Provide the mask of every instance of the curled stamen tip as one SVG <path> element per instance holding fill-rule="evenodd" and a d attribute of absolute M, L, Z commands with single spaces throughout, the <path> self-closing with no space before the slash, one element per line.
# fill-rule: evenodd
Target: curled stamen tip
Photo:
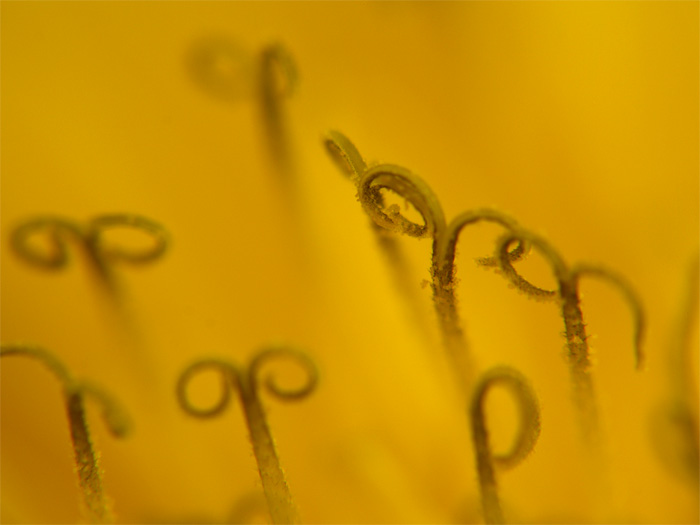
<path fill-rule="evenodd" d="M 124 438 L 129 436 L 132 432 L 132 428 L 133 428 L 131 420 L 122 414 L 117 414 L 109 412 L 105 412 L 103 415 L 105 421 L 112 435 L 118 438 Z"/>
<path fill-rule="evenodd" d="M 483 404 L 487 393 L 497 384 L 507 387 L 512 393 L 519 406 L 521 425 L 510 452 L 503 455 L 493 455 L 493 461 L 502 468 L 512 468 L 526 458 L 533 449 L 540 435 L 540 413 L 539 402 L 532 386 L 527 378 L 517 370 L 506 366 L 499 366 L 485 373 L 475 391 L 472 408 L 472 416 L 474 424 L 478 426 L 484 424 L 475 422 L 479 418 L 483 418 Z"/>
<path fill-rule="evenodd" d="M 335 130 L 329 130 L 323 138 L 323 142 L 330 156 L 343 173 L 354 180 L 359 177 L 367 167 L 366 163 L 353 143 L 343 134 Z"/>
<path fill-rule="evenodd" d="M 271 373 L 266 375 L 264 379 L 264 385 L 272 394 L 283 400 L 293 401 L 302 399 L 314 391 L 318 384 L 319 380 L 318 368 L 312 359 L 305 353 L 299 350 L 282 346 L 261 350 L 251 361 L 249 367 L 249 372 L 253 381 L 256 382 L 262 367 L 268 360 L 278 357 L 290 359 L 303 369 L 306 376 L 303 384 L 293 387 L 281 387 Z"/>
<path fill-rule="evenodd" d="M 109 405 L 105 406 L 102 413 L 102 416 L 106 424 L 112 435 L 118 438 L 124 438 L 129 436 L 133 430 L 133 421 L 120 405 L 111 400 Z"/>
<path fill-rule="evenodd" d="M 90 223 L 90 232 L 87 241 L 93 249 L 97 250 L 101 257 L 133 264 L 144 264 L 161 258 L 167 251 L 171 243 L 170 236 L 165 227 L 153 220 L 143 216 L 132 214 L 114 214 L 95 217 Z M 128 250 L 117 246 L 113 247 L 105 247 L 102 242 L 102 236 L 107 229 L 128 228 L 150 236 L 153 242 L 149 248 L 136 250 Z"/>

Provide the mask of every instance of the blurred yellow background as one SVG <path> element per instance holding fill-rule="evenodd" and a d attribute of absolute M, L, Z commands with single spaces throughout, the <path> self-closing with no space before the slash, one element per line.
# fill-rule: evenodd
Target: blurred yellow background
<path fill-rule="evenodd" d="M 481 511 L 466 406 L 453 383 L 437 332 L 429 289 L 430 242 L 402 239 L 430 332 L 425 336 L 398 292 L 351 185 L 328 158 L 320 139 L 329 128 L 345 132 L 368 160 L 401 164 L 423 178 L 439 197 L 448 220 L 464 210 L 492 205 L 513 215 L 525 226 L 547 236 L 569 262 L 597 261 L 624 274 L 640 293 L 648 316 L 647 370 L 634 372 L 631 316 L 618 292 L 589 279 L 582 283 L 583 310 L 598 364 L 594 372 L 607 446 L 610 485 L 599 509 L 578 439 L 558 307 L 526 300 L 495 273 L 476 268 L 471 259 L 491 253 L 499 228 L 482 225 L 461 235 L 458 263 L 460 313 L 480 368 L 508 363 L 530 378 L 541 402 L 542 436 L 526 462 L 498 476 L 506 520 L 523 523 L 698 523 L 697 487 L 673 475 L 651 444 L 652 415 L 671 393 L 668 358 L 689 285 L 688 269 L 698 251 L 698 6 L 697 2 L 9 2 L 0 3 L 2 18 L 2 232 L 2 343 L 31 342 L 53 350 L 76 375 L 97 381 L 121 399 L 136 421 L 132 438 L 114 441 L 91 406 L 87 408 L 97 449 L 101 451 L 105 485 L 120 523 L 226 521 L 238 498 L 261 489 L 238 403 L 217 420 L 199 421 L 186 416 L 175 403 L 174 384 L 186 364 L 205 355 L 224 355 L 241 363 L 269 341 L 288 341 L 308 349 L 321 369 L 322 381 L 314 395 L 294 405 L 264 398 L 280 458 L 303 519 L 310 523 L 479 523 Z M 3 523 L 69 523 L 81 520 L 68 432 L 58 382 L 35 362 L 10 357 L 2 361 L 0 519 Z M 166 257 L 145 267 L 115 267 L 127 296 L 118 303 L 101 292 L 77 248 L 63 272 L 44 272 L 24 263 L 8 248 L 11 229 L 28 218 L 52 213 L 82 222 L 104 213 L 137 213 L 165 224 L 173 239 Z M 278 41 L 288 49 L 300 71 L 298 89 L 284 102 L 295 171 L 284 191 L 265 136 L 255 71 L 263 48 Z M 201 42 L 228 42 L 234 76 L 232 97 L 215 96 L 193 78 L 187 60 Z M 493 394 L 490 424 L 496 449 L 506 449 L 515 426 L 508 398 Z M 533 253 L 526 275 L 545 287 L 555 282 L 540 256 Z M 692 371 L 697 372 L 697 323 L 694 319 Z M 135 235 L 119 242 L 142 243 Z"/>

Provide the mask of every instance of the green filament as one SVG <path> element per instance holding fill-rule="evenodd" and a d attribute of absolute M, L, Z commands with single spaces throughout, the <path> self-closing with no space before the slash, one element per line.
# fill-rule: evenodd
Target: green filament
<path fill-rule="evenodd" d="M 169 242 L 168 234 L 162 226 L 154 221 L 142 216 L 130 214 L 99 215 L 85 225 L 58 217 L 48 216 L 31 219 L 18 226 L 12 233 L 11 246 L 20 258 L 33 265 L 48 270 L 56 270 L 64 268 L 69 261 L 67 242 L 71 241 L 77 244 L 103 282 L 109 288 L 115 291 L 116 285 L 112 267 L 114 263 L 126 263 L 134 265 L 147 264 L 161 257 L 167 249 Z M 142 250 L 129 250 L 122 247 L 108 245 L 104 240 L 104 235 L 109 229 L 125 228 L 143 232 L 153 240 L 152 246 Z M 41 234 L 46 235 L 49 245 L 49 252 L 38 251 L 31 241 Z"/>
<path fill-rule="evenodd" d="M 592 365 L 586 329 L 580 304 L 579 281 L 582 276 L 592 276 L 602 279 L 616 287 L 622 294 L 632 311 L 634 323 L 634 345 L 636 366 L 639 370 L 644 364 L 644 357 L 642 345 L 645 327 L 645 319 L 639 298 L 631 285 L 620 275 L 603 267 L 585 264 L 579 264 L 569 268 L 557 251 L 544 239 L 524 229 L 519 229 L 504 235 L 497 243 L 496 254 L 502 274 L 517 288 L 533 298 L 543 300 L 558 299 L 561 307 L 561 314 L 564 321 L 574 401 L 580 416 L 581 431 L 585 441 L 591 445 L 597 445 L 599 437 L 599 418 L 591 373 Z M 515 241 L 533 246 L 547 259 L 552 268 L 559 287 L 556 291 L 542 289 L 532 284 L 517 273 L 513 266 L 508 250 L 509 246 Z"/>
<path fill-rule="evenodd" d="M 311 393 L 316 387 L 318 380 L 318 371 L 312 360 L 304 353 L 292 348 L 283 347 L 265 349 L 255 355 L 245 368 L 221 359 L 205 359 L 197 361 L 186 368 L 180 376 L 176 387 L 177 398 L 182 409 L 190 415 L 201 418 L 210 418 L 218 415 L 226 409 L 230 400 L 231 391 L 236 389 L 240 397 L 270 514 L 274 523 L 299 523 L 300 519 L 278 457 L 259 394 L 261 383 L 265 386 L 269 393 L 280 399 L 289 401 L 302 399 Z M 212 369 L 220 372 L 223 383 L 222 396 L 216 404 L 208 408 L 196 407 L 191 403 L 187 393 L 188 384 L 194 375 L 206 369 Z M 306 381 L 301 387 L 286 389 L 278 385 L 273 376 L 261 377 L 262 368 L 268 362 L 277 358 L 292 359 L 303 368 L 306 374 Z"/>
<path fill-rule="evenodd" d="M 23 345 L 3 345 L 0 349 L 0 357 L 22 355 L 40 360 L 58 379 L 62 385 L 73 445 L 79 484 L 86 518 L 92 523 L 112 523 L 113 517 L 103 490 L 101 470 L 93 447 L 89 430 L 85 415 L 84 401 L 86 394 L 99 403 L 102 409 L 102 417 L 110 432 L 116 437 L 125 437 L 130 431 L 131 423 L 128 417 L 116 400 L 98 386 L 85 381 L 76 381 L 66 367 L 51 353 L 41 348 Z"/>
<path fill-rule="evenodd" d="M 534 448 L 540 433 L 540 411 L 536 396 L 528 380 L 516 370 L 509 367 L 498 367 L 488 371 L 480 378 L 471 400 L 470 415 L 484 515 L 486 523 L 493 524 L 505 523 L 501 507 L 495 473 L 497 467 L 501 469 L 510 469 L 522 462 Z M 512 393 L 518 405 L 520 416 L 520 427 L 509 453 L 502 455 L 494 455 L 489 444 L 489 433 L 486 425 L 485 400 L 488 392 L 497 385 L 505 386 Z"/>
<path fill-rule="evenodd" d="M 375 225 L 386 231 L 418 238 L 432 238 L 432 256 L 431 269 L 433 297 L 444 345 L 451 360 L 458 381 L 466 393 L 470 390 L 475 368 L 459 314 L 456 294 L 455 265 L 456 244 L 460 233 L 465 226 L 482 221 L 494 222 L 510 229 L 516 228 L 516 221 L 499 211 L 487 209 L 464 212 L 447 225 L 440 203 L 430 187 L 420 178 L 403 167 L 390 164 L 377 165 L 368 168 L 357 150 L 347 138 L 336 130 L 326 135 L 325 144 L 332 157 L 345 173 L 356 182 L 358 190 L 358 200 Z M 403 216 L 398 205 L 386 206 L 381 191 L 390 190 L 410 203 L 420 214 L 424 224 L 415 223 Z M 521 259 L 527 250 L 525 244 L 519 244 L 509 255 L 511 262 Z M 496 263 L 492 258 L 478 259 L 479 264 L 492 266 Z"/>

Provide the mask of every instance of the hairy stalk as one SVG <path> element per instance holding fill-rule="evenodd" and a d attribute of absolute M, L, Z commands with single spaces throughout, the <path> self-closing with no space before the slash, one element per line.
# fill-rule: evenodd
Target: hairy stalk
<path fill-rule="evenodd" d="M 279 357 L 292 359 L 302 366 L 307 375 L 306 383 L 300 387 L 292 389 L 282 389 L 271 376 L 265 377 L 264 385 L 271 394 L 282 400 L 296 400 L 304 398 L 314 390 L 318 381 L 318 374 L 316 366 L 307 355 L 295 349 L 284 347 L 264 349 L 253 357 L 246 368 L 220 359 L 206 359 L 195 362 L 184 370 L 178 381 L 176 391 L 179 403 L 183 410 L 193 416 L 203 418 L 213 417 L 223 412 L 229 402 L 232 389 L 236 389 L 240 397 L 264 491 L 273 523 L 301 523 L 278 457 L 259 394 L 262 367 L 269 361 Z M 221 374 L 223 381 L 222 397 L 213 407 L 202 409 L 191 404 L 187 392 L 187 387 L 192 377 L 197 373 L 206 369 L 215 369 Z"/>
<path fill-rule="evenodd" d="M 505 277 L 517 288 L 533 298 L 541 300 L 558 299 L 564 323 L 573 391 L 573 400 L 579 415 L 580 429 L 585 442 L 596 449 L 599 445 L 599 418 L 591 372 L 592 365 L 586 329 L 580 304 L 579 285 L 580 278 L 585 275 L 597 277 L 611 283 L 619 290 L 630 307 L 634 320 L 634 340 L 636 367 L 641 369 L 644 359 L 642 348 L 645 320 L 640 301 L 630 284 L 620 275 L 600 266 L 581 264 L 569 267 L 555 249 L 544 239 L 524 229 L 519 229 L 503 236 L 497 244 L 496 253 L 500 268 Z M 509 246 L 516 241 L 534 246 L 547 260 L 551 266 L 558 284 L 558 291 L 546 290 L 535 286 L 519 275 L 512 265 L 512 261 L 508 251 Z"/>
<path fill-rule="evenodd" d="M 84 401 L 86 394 L 92 397 L 101 405 L 103 419 L 109 430 L 116 437 L 124 437 L 129 433 L 131 425 L 129 418 L 119 404 L 108 394 L 99 387 L 88 382 L 75 380 L 65 366 L 51 353 L 41 348 L 23 345 L 3 345 L 0 349 L 0 357 L 22 355 L 40 360 L 58 379 L 62 385 L 73 445 L 79 484 L 86 518 L 92 523 L 112 523 L 113 517 L 103 490 L 102 475 L 94 449 L 85 415 Z"/>
<path fill-rule="evenodd" d="M 455 260 L 456 245 L 459 234 L 465 226 L 482 221 L 496 222 L 511 230 L 517 223 L 501 212 L 485 209 L 466 212 L 458 216 L 448 225 L 439 201 L 429 186 L 420 178 L 406 169 L 396 165 L 386 164 L 368 167 L 357 150 L 347 137 L 336 131 L 331 131 L 326 135 L 325 144 L 330 154 L 339 166 L 357 185 L 359 199 L 365 211 L 373 221 L 376 232 L 385 231 L 421 238 L 432 238 L 431 274 L 434 305 L 441 330 L 442 339 L 458 381 L 465 392 L 470 391 L 475 368 L 459 314 L 456 295 Z M 397 205 L 386 207 L 380 191 L 389 190 L 406 200 L 418 211 L 423 220 L 423 224 L 417 224 L 403 216 Z M 389 258 L 397 259 L 398 246 L 383 239 L 382 243 Z M 520 245 L 509 255 L 514 262 L 524 255 L 525 247 Z M 491 266 L 496 264 L 492 257 L 478 260 L 480 265 Z M 397 273 L 407 275 L 402 266 Z"/>
<path fill-rule="evenodd" d="M 412 270 L 407 263 L 406 258 L 396 237 L 389 231 L 372 220 L 370 220 L 371 227 L 381 251 L 390 268 L 395 287 L 404 298 L 404 302 L 410 309 L 414 324 L 422 328 L 421 333 L 429 340 L 429 329 L 425 322 L 425 316 L 421 306 L 421 299 L 417 293 Z M 329 154 L 339 168 L 357 187 L 361 178 L 368 169 L 367 164 L 350 140 L 341 133 L 336 131 L 329 131 L 323 141 Z M 380 206 L 384 208 L 383 196 L 378 195 Z"/>
<path fill-rule="evenodd" d="M 162 226 L 148 218 L 131 214 L 114 214 L 96 217 L 84 225 L 60 217 L 46 216 L 29 220 L 18 226 L 11 234 L 11 246 L 20 258 L 33 265 L 48 270 L 58 270 L 64 268 L 69 261 L 67 241 L 73 241 L 79 245 L 99 279 L 110 292 L 117 294 L 118 288 L 113 269 L 113 263 L 125 262 L 134 265 L 146 264 L 161 257 L 167 249 L 169 241 L 167 232 Z M 152 238 L 154 245 L 144 250 L 129 250 L 115 246 L 107 246 L 102 238 L 106 231 L 118 228 L 127 228 L 143 232 Z M 31 243 L 40 234 L 45 234 L 50 247 L 48 254 L 38 249 Z"/>
<path fill-rule="evenodd" d="M 480 209 L 461 213 L 449 223 L 437 243 L 437 251 L 433 256 L 433 264 L 431 270 L 433 281 L 433 292 L 434 300 L 446 346 L 453 360 L 465 373 L 463 380 L 468 386 L 471 382 L 470 371 L 474 370 L 474 365 L 468 361 L 468 355 L 459 349 L 465 345 L 466 340 L 458 310 L 458 304 L 455 290 L 457 285 L 455 261 L 456 257 L 456 247 L 460 233 L 465 227 L 482 221 L 500 224 L 507 229 L 512 230 L 517 227 L 517 222 L 513 219 L 499 211 L 491 209 Z M 520 259 L 526 254 L 527 248 L 526 244 L 520 243 L 513 251 L 508 253 L 509 261 L 516 261 Z M 478 264 L 485 266 L 493 266 L 496 262 L 491 258 L 477 259 Z"/>
<path fill-rule="evenodd" d="M 474 392 L 471 402 L 470 415 L 484 515 L 486 523 L 493 524 L 505 523 L 500 503 L 495 474 L 496 467 L 503 469 L 510 469 L 522 462 L 534 448 L 540 433 L 540 411 L 536 396 L 527 379 L 516 370 L 509 367 L 497 367 L 485 373 L 481 378 Z M 491 450 L 485 414 L 485 399 L 489 391 L 496 385 L 501 385 L 509 389 L 517 401 L 520 413 L 520 426 L 512 447 L 508 453 L 503 455 L 494 455 Z"/>

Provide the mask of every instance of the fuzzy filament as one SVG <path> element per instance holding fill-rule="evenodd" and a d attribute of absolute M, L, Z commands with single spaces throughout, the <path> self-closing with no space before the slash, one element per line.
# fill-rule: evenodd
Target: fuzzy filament
<path fill-rule="evenodd" d="M 240 398 L 270 515 L 274 524 L 291 523 L 300 523 L 299 515 L 283 471 L 267 421 L 266 415 L 259 396 L 261 368 L 268 361 L 279 357 L 293 359 L 303 368 L 307 375 L 305 384 L 300 387 L 289 390 L 280 388 L 272 377 L 267 377 L 264 385 L 270 393 L 282 400 L 295 400 L 304 398 L 315 389 L 318 379 L 318 373 L 314 364 L 307 355 L 297 350 L 285 347 L 277 347 L 263 350 L 252 359 L 246 368 L 221 359 L 206 359 L 197 361 L 185 369 L 178 380 L 176 391 L 178 400 L 183 410 L 194 417 L 209 418 L 222 413 L 229 403 L 231 391 L 236 389 Z M 221 374 L 223 382 L 222 398 L 212 407 L 202 410 L 191 403 L 187 393 L 187 386 L 194 375 L 206 369 L 215 369 Z"/>

